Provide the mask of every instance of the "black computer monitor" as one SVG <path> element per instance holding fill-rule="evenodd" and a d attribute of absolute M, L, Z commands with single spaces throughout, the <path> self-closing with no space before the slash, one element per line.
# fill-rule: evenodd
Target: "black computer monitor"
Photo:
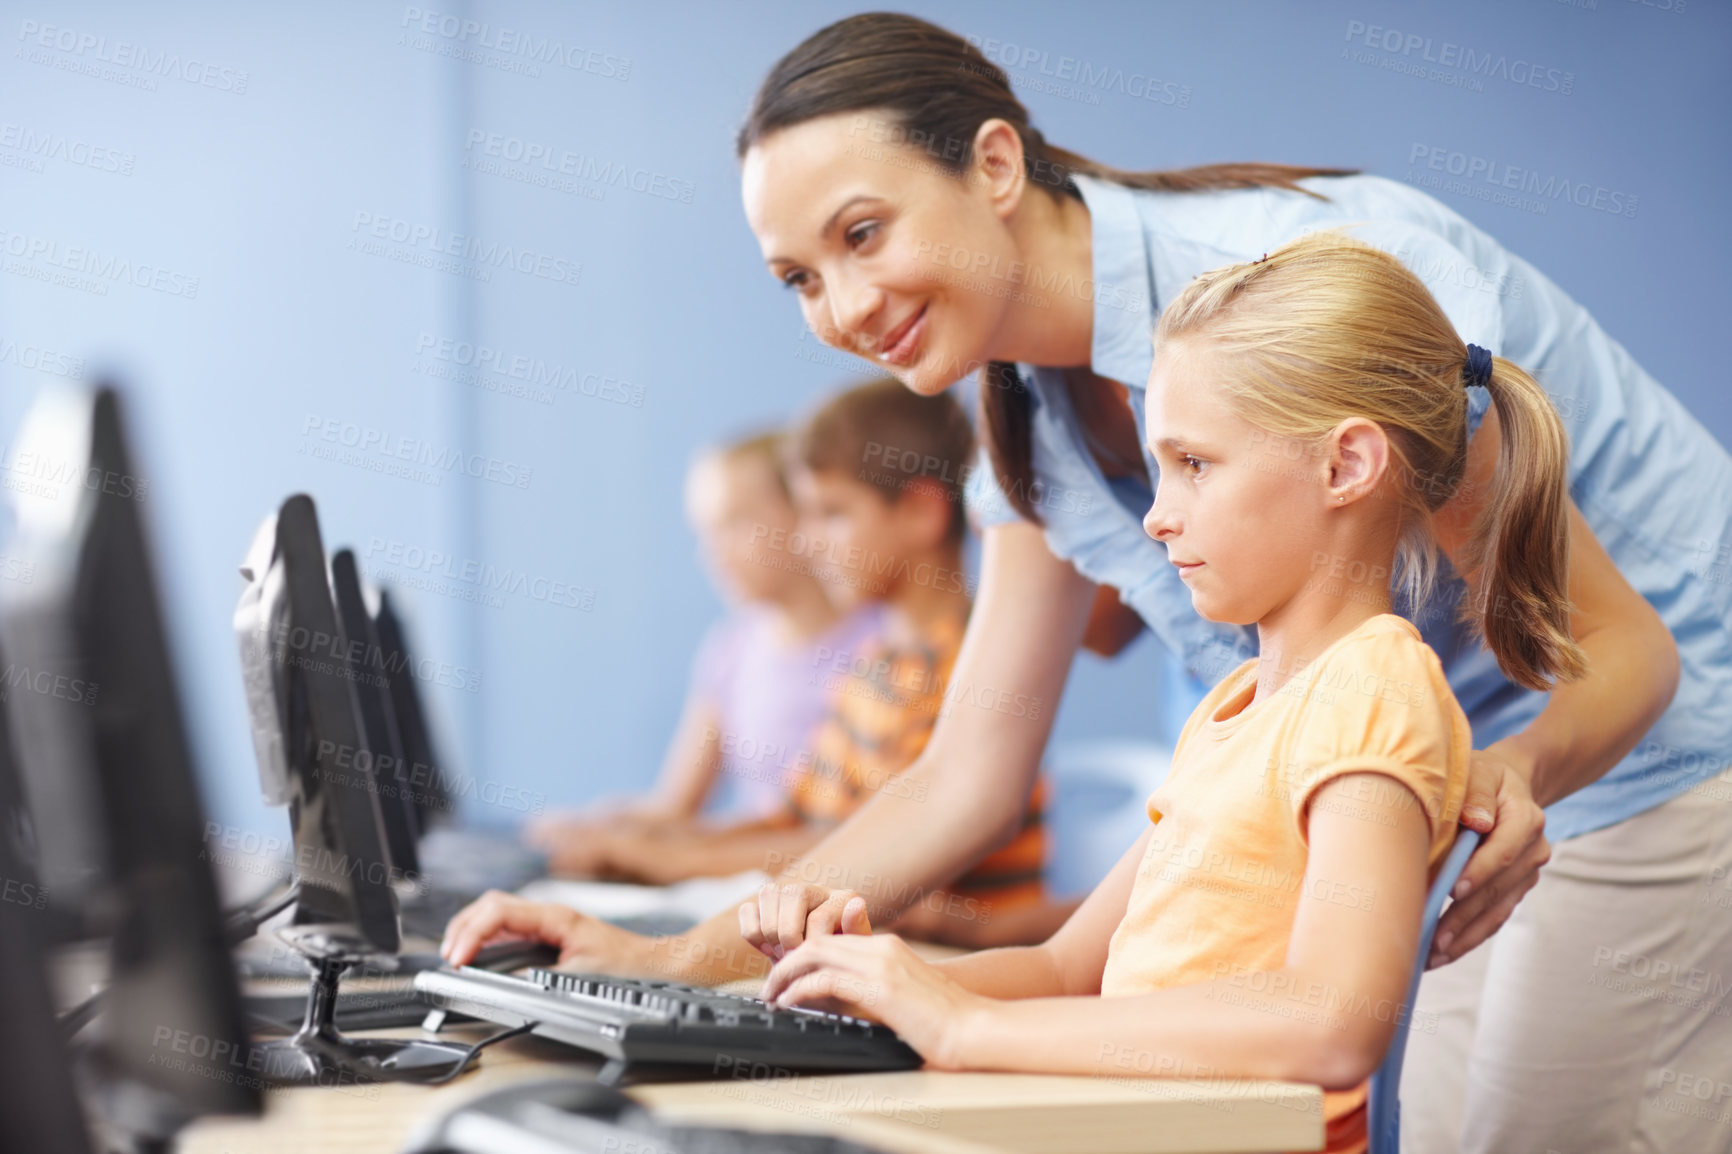
<path fill-rule="evenodd" d="M 400 943 L 389 858 L 369 771 L 371 754 L 363 738 L 346 640 L 337 623 L 315 511 L 310 497 L 293 496 L 261 525 L 241 572 L 247 583 L 234 616 L 254 742 L 265 802 L 289 807 L 300 893 L 290 923 L 279 932 L 307 957 L 367 958 L 396 953 Z"/>
<path fill-rule="evenodd" d="M 455 806 L 446 777 L 438 768 L 448 765 L 438 756 L 416 682 L 415 658 L 405 624 L 388 589 L 379 589 L 373 623 L 388 675 L 388 686 L 405 765 L 409 767 L 410 797 L 421 836 L 451 818 Z"/>
<path fill-rule="evenodd" d="M 46 901 L 47 892 L 41 881 L 38 837 L 16 769 L 16 759 L 4 708 L 0 708 L 0 858 L 4 871 L 0 883 L 0 904 L 20 905 L 31 909 L 39 916 L 32 921 L 47 941 L 66 941 L 76 939 L 84 922 L 83 915 L 60 904 L 49 906 Z M 4 702 L 10 693 L 4 678 L 0 678 L 0 703 Z M 4 656 L 0 653 L 0 668 L 5 668 Z"/>
<path fill-rule="evenodd" d="M 351 549 L 338 549 L 331 559 L 330 574 L 338 621 L 348 641 L 347 653 L 356 669 L 355 686 L 363 741 L 372 755 L 368 766 L 379 805 L 387 849 L 396 875 L 410 881 L 420 874 L 417 842 L 421 832 L 412 800 L 412 787 L 390 685 L 395 674 L 387 665 L 367 602 L 357 562 Z"/>
<path fill-rule="evenodd" d="M 417 683 L 418 669 L 404 639 L 404 629 L 387 592 L 366 588 L 351 550 L 342 549 L 332 557 L 331 572 L 341 623 L 350 636 L 349 647 L 364 667 L 356 682 L 364 719 L 377 719 L 363 727 L 369 733 L 375 724 L 386 733 L 373 764 L 393 857 L 399 839 L 408 842 L 412 853 L 404 867 L 415 875 L 399 888 L 404 933 L 438 938 L 457 910 L 489 889 L 514 889 L 545 873 L 545 856 L 522 846 L 516 837 L 461 830 L 452 823 L 433 824 L 422 815 L 450 814 L 453 777 L 434 754 Z M 365 607 L 376 597 L 376 607 L 369 618 Z"/>
<path fill-rule="evenodd" d="M 343 1076 L 379 1080 L 429 1081 L 444 1078 L 468 1058 L 464 1047 L 408 1040 L 347 1039 L 334 1028 L 333 1016 L 338 977 L 348 967 L 397 953 L 400 937 L 392 872 L 372 770 L 373 761 L 356 690 L 361 671 L 335 610 L 316 511 L 309 496 L 291 496 L 260 527 L 240 573 L 248 581 L 234 615 L 261 783 L 266 802 L 289 807 L 299 893 L 292 918 L 278 933 L 313 965 L 314 977 L 306 1021 L 294 1038 L 262 1045 L 272 1053 L 267 1067 L 278 1082 L 324 1084 Z"/>
<path fill-rule="evenodd" d="M 9 548 L 33 576 L 0 587 L 0 648 L 5 652 L 5 703 L 21 790 L 33 831 L 36 875 L 50 907 L 64 915 L 57 937 L 107 944 L 105 984 L 93 1018 L 77 1039 L 77 1059 L 90 1078 L 92 1115 L 140 1146 L 160 1145 L 194 1116 L 257 1112 L 261 1099 L 256 1081 L 246 1077 L 249 1052 L 214 879 L 204 854 L 205 822 L 142 518 L 145 492 L 128 449 L 119 401 L 112 389 L 46 392 L 32 407 L 13 447 L 14 460 L 31 460 L 32 483 L 9 486 L 17 527 Z"/>
<path fill-rule="evenodd" d="M 47 922 L 52 914 L 38 876 L 34 829 L 17 780 L 4 714 L 0 709 L 0 888 L 0 1012 L 9 1036 L 5 1056 L 0 1058 L 0 1134 L 18 1149 L 88 1154 L 89 1141 L 64 1038 L 55 1018 L 46 965 L 46 945 L 57 936 Z"/>
<path fill-rule="evenodd" d="M 69 1054 L 54 1014 L 45 966 L 44 934 L 33 920 L 30 906 L 0 902 L 0 1021 L 6 1022 L 8 1055 L 0 1064 L 0 1135 L 4 1135 L 9 1149 L 85 1154 L 89 1147 L 86 1125 L 75 1086 Z M 11 869 L 17 863 L 0 848 L 0 869 L 11 883 Z"/>

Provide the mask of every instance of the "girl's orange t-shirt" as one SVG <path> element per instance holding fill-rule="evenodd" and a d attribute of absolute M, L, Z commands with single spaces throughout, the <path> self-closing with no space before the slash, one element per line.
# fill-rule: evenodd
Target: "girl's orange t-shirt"
<path fill-rule="evenodd" d="M 1292 1013 L 1328 1017 L 1349 1013 L 1409 1013 L 1410 1007 L 1364 1005 L 1350 991 L 1323 989 L 1272 991 L 1255 976 L 1282 968 L 1306 878 L 1308 806 L 1323 784 L 1347 774 L 1366 774 L 1363 797 L 1331 793 L 1328 805 L 1354 807 L 1374 801 L 1421 805 L 1431 829 L 1429 861 L 1433 874 L 1452 845 L 1466 786 L 1472 732 L 1435 655 L 1407 620 L 1385 613 L 1367 620 L 1293 675 L 1276 693 L 1253 705 L 1259 663 L 1250 660 L 1216 686 L 1193 713 L 1179 737 L 1168 778 L 1147 802 L 1155 828 L 1137 874 L 1125 917 L 1112 937 L 1102 982 L 1102 996 L 1132 995 L 1185 984 L 1219 981 L 1225 999 L 1240 985 L 1261 1003 L 1274 994 L 1292 1000 Z M 1362 1151 L 1365 1147 L 1365 1084 L 1324 1095 L 1328 1151 Z M 1375 908 L 1375 886 L 1318 881 L 1309 884 L 1333 886 L 1328 899 Z"/>

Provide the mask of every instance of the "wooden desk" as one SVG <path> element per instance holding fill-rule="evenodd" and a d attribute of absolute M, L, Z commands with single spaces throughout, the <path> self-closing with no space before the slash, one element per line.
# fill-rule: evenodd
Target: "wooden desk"
<path fill-rule="evenodd" d="M 897 1154 L 1037 1154 L 1268 1151 L 1316 1150 L 1322 1147 L 1321 1094 L 1317 1087 L 1275 1082 L 1203 1082 L 920 1071 L 836 1076 L 772 1076 L 766 1071 L 743 1071 L 740 1079 L 635 1086 L 627 1092 L 653 1110 L 678 1120 L 754 1129 L 832 1133 Z M 396 1154 L 418 1124 L 483 1093 L 528 1079 L 594 1075 L 601 1062 L 563 1046 L 532 1037 L 513 1039 L 483 1052 L 477 1069 L 443 1088 L 399 1084 L 270 1091 L 264 1117 L 254 1120 L 206 1119 L 185 1132 L 178 1148 L 185 1154 Z M 469 1042 L 493 1028 L 470 1025 L 446 1030 L 439 1036 Z M 411 1034 L 413 1030 L 377 1031 L 378 1035 Z"/>
<path fill-rule="evenodd" d="M 1147 1154 L 1320 1149 L 1323 1143 L 1321 1091 L 1317 1087 L 1275 1082 L 1200 1082 L 961 1072 L 912 1071 L 838 1076 L 805 1076 L 635 1087 L 630 1094 L 658 1112 L 675 1118 L 741 1124 L 776 1114 L 838 1122 L 834 1132 L 855 1134 L 861 1142 L 877 1141 L 891 1151 L 927 1149 L 914 1143 L 924 1135 L 965 1142 L 972 1149 L 1041 1154 Z M 864 1120 L 890 1124 L 882 1139 L 869 1139 L 847 1128 Z"/>
<path fill-rule="evenodd" d="M 1316 1086 L 1264 1081 L 1182 1081 L 1136 1077 L 1104 1078 L 921 1071 L 830 1076 L 798 1075 L 761 1069 L 740 1070 L 738 1079 L 633 1086 L 626 1093 L 674 1121 L 752 1129 L 830 1133 L 897 1154 L 1224 1154 L 1228 1152 L 1318 1150 L 1323 1146 L 1322 1095 Z M 446 1086 L 431 1088 L 400 1084 L 270 1091 L 261 1120 L 206 1119 L 182 1135 L 182 1154 L 396 1154 L 420 1123 L 449 1111 L 471 1098 L 524 1080 L 595 1076 L 602 1060 L 543 1039 L 521 1036 L 484 1051 L 476 1069 Z M 470 1043 L 498 1028 L 474 1023 L 445 1029 L 439 1038 Z M 717 987 L 725 992 L 755 996 L 762 980 L 744 979 Z M 933 960 L 965 951 L 912 942 L 919 954 Z M 360 1033 L 356 1036 L 411 1036 L 418 1032 L 408 1028 Z"/>

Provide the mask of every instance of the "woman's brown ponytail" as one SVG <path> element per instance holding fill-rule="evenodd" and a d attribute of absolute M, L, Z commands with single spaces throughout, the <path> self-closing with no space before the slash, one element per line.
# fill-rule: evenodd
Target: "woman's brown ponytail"
<path fill-rule="evenodd" d="M 1032 400 L 1013 363 L 993 361 L 982 369 L 978 392 L 978 406 L 982 436 L 994 474 L 1007 501 L 1026 519 L 1039 523 L 1030 494 L 1033 476 L 1031 415 Z"/>

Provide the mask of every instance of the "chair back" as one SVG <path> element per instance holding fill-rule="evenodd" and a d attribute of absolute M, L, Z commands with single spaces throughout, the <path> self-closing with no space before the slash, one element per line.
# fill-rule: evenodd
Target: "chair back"
<path fill-rule="evenodd" d="M 1370 1079 L 1367 1110 L 1369 1154 L 1399 1154 L 1399 1092 L 1406 1042 L 1419 987 L 1443 906 L 1481 837 L 1476 831 L 1461 826 L 1457 832 L 1456 840 L 1428 894 L 1417 957 L 1400 1020 L 1383 1062 Z"/>

